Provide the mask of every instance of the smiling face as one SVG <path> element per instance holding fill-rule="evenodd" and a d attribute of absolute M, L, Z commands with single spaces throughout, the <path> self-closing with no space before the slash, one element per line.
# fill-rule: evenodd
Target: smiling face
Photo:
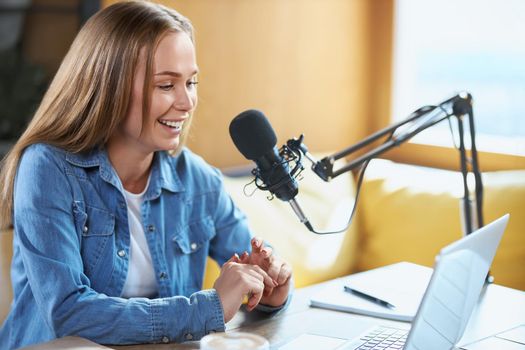
<path fill-rule="evenodd" d="M 151 95 L 149 114 L 143 118 L 143 102 L 144 82 L 146 71 L 146 54 L 142 52 L 136 71 L 133 83 L 131 100 L 125 121 L 108 142 L 113 146 L 123 147 L 146 155 L 158 150 L 174 150 L 179 146 L 182 129 L 196 107 L 197 101 L 196 76 L 198 71 L 196 61 L 194 46 L 189 36 L 183 32 L 169 32 L 161 39 L 155 52 L 152 70 L 152 78 L 149 84 Z"/>

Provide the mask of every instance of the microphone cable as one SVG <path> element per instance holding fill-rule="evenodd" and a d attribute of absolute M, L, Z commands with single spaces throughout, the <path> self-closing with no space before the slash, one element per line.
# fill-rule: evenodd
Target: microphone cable
<path fill-rule="evenodd" d="M 348 230 L 353 220 L 354 215 L 355 215 L 359 197 L 361 191 L 362 183 L 366 169 L 370 163 L 371 159 L 364 161 L 359 170 L 358 180 L 356 187 L 356 193 L 351 213 L 346 225 L 344 228 L 333 231 L 318 231 L 314 229 L 311 225 L 307 228 L 314 233 L 320 235 L 335 234 L 344 232 Z"/>

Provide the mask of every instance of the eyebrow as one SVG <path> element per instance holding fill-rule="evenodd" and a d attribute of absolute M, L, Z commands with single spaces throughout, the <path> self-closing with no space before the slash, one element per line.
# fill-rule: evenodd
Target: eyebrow
<path fill-rule="evenodd" d="M 177 78 L 182 78 L 183 76 L 184 75 L 178 72 L 168 71 L 163 71 L 161 72 L 153 74 L 156 76 L 163 75 L 168 75 L 173 76 Z M 193 76 L 197 74 L 198 73 L 197 69 L 190 74 L 190 76 Z"/>

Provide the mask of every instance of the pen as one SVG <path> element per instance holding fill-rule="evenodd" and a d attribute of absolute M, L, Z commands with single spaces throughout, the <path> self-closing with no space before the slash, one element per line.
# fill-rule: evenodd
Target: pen
<path fill-rule="evenodd" d="M 346 286 L 344 286 L 345 293 L 346 292 L 351 293 L 355 295 L 363 298 L 370 301 L 390 309 L 394 309 L 395 307 L 394 305 L 386 301 L 368 294 L 350 287 Z"/>

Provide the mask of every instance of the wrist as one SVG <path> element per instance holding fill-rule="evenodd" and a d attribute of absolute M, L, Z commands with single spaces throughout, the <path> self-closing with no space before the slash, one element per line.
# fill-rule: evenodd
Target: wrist
<path fill-rule="evenodd" d="M 287 299 L 281 305 L 275 306 L 262 303 L 259 303 L 256 308 L 256 310 L 261 311 L 267 313 L 273 313 L 281 310 L 285 308 L 288 304 L 289 298 L 285 298 Z"/>

